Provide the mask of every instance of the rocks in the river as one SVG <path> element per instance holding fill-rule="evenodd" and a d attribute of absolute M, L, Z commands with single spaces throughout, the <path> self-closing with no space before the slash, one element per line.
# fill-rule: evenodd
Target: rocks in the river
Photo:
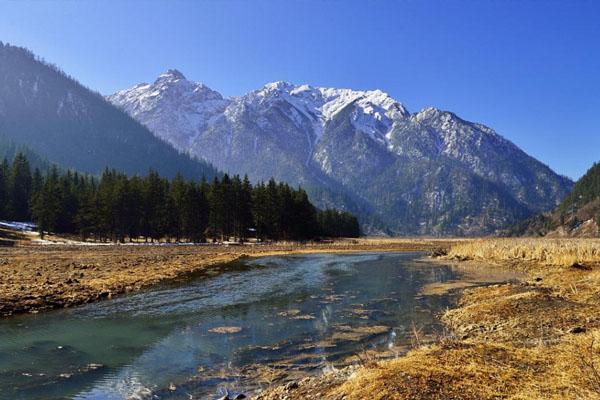
<path fill-rule="evenodd" d="M 304 315 L 297 315 L 293 317 L 292 318 L 292 319 L 299 320 L 312 320 L 316 319 L 316 317 L 312 315 L 306 314 Z"/>
<path fill-rule="evenodd" d="M 339 295 L 331 295 L 325 296 L 321 299 L 321 303 L 326 304 L 333 303 L 341 300 L 345 296 L 337 294 Z"/>
<path fill-rule="evenodd" d="M 153 394 L 151 390 L 147 388 L 143 387 L 143 388 L 138 389 L 135 393 L 127 398 L 127 400 L 149 400 L 153 398 Z"/>
<path fill-rule="evenodd" d="M 335 330 L 331 337 L 331 341 L 359 341 L 364 340 L 368 337 L 385 333 L 390 331 L 390 327 L 381 325 L 352 327 L 347 325 L 339 325 L 335 326 Z"/>
<path fill-rule="evenodd" d="M 283 311 L 278 313 L 277 315 L 284 317 L 293 317 L 298 315 L 302 312 L 298 309 L 291 309 L 289 310 Z"/>
<path fill-rule="evenodd" d="M 359 307 L 351 310 L 349 311 L 356 316 L 361 319 L 369 319 L 370 314 L 374 311 L 372 310 L 367 310 Z"/>
<path fill-rule="evenodd" d="M 82 372 L 94 371 L 99 369 L 104 368 L 104 366 L 103 364 L 95 363 L 91 363 L 82 368 Z"/>
<path fill-rule="evenodd" d="M 208 331 L 212 333 L 225 334 L 229 334 L 238 333 L 242 331 L 242 328 L 237 326 L 223 326 L 221 327 L 217 327 L 209 329 Z"/>

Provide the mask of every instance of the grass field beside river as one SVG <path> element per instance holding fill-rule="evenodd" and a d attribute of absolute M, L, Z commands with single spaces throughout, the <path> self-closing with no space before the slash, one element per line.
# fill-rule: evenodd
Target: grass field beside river
<path fill-rule="evenodd" d="M 389 361 L 365 363 L 361 368 L 329 374 L 319 378 L 308 378 L 295 385 L 276 387 L 262 394 L 259 399 L 419 399 L 425 400 L 446 399 L 600 399 L 600 239 L 482 239 L 455 243 L 442 261 L 480 268 L 506 268 L 524 272 L 524 278 L 519 282 L 464 289 L 457 307 L 444 313 L 442 319 L 447 328 L 435 343 L 417 347 L 403 357 Z"/>
<path fill-rule="evenodd" d="M 448 246 L 448 240 L 386 239 L 349 239 L 323 243 L 300 244 L 296 243 L 278 243 L 267 245 L 240 245 L 236 246 L 216 245 L 104 245 L 100 246 L 78 245 L 32 245 L 23 239 L 18 246 L 0 248 L 0 317 L 21 313 L 35 312 L 78 305 L 110 298 L 122 294 L 140 290 L 161 282 L 179 278 L 191 273 L 214 270 L 218 267 L 243 257 L 307 253 L 330 252 L 399 251 L 426 251 Z"/>
<path fill-rule="evenodd" d="M 238 246 L 69 246 L 61 245 L 35 246 L 29 245 L 0 248 L 0 311 L 4 315 L 66 307 L 109 298 L 198 272 L 218 273 L 220 266 L 243 257 L 322 252 L 406 251 L 433 251 L 446 254 L 440 257 L 441 262 L 474 269 L 500 269 L 516 271 L 523 277 L 517 282 L 461 289 L 459 304 L 441 316 L 446 328 L 435 342 L 424 345 L 415 339 L 416 346 L 408 355 L 387 361 L 364 360 L 360 366 L 271 388 L 258 397 L 264 399 L 322 399 L 543 399 L 600 399 L 600 239 L 482 239 L 460 240 L 410 239 L 360 239 L 303 245 L 290 243 Z"/>

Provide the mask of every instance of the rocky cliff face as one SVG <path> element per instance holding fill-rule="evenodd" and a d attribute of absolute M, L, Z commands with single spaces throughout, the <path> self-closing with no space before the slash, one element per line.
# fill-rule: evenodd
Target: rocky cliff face
<path fill-rule="evenodd" d="M 380 90 L 368 91 L 315 87 L 276 81 L 240 97 L 227 99 L 202 84 L 188 81 L 179 71 L 171 70 L 163 74 L 152 84 L 142 84 L 116 93 L 108 99 L 181 151 L 206 159 L 222 170 L 248 175 L 255 180 L 265 180 L 271 177 L 306 187 L 313 201 L 322 207 L 337 206 L 358 213 L 368 231 L 401 234 L 443 234 L 476 235 L 495 232 L 533 214 L 555 207 L 571 189 L 572 182 L 526 154 L 513 144 L 486 126 L 465 121 L 452 113 L 431 108 L 412 114 L 399 102 Z"/>

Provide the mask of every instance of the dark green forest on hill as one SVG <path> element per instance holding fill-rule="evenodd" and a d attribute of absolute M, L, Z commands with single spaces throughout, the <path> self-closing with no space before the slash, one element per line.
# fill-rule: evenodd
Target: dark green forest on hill
<path fill-rule="evenodd" d="M 594 200 L 600 198 L 600 163 L 595 163 L 586 173 L 582 178 L 577 181 L 571 192 L 560 205 L 559 210 L 563 213 L 568 213 L 580 208 Z"/>
<path fill-rule="evenodd" d="M 25 146 L 62 167 L 96 175 L 101 174 L 106 165 L 129 174 L 144 174 L 151 168 L 172 179 L 181 171 L 187 179 L 198 179 L 204 175 L 208 179 L 218 175 L 218 171 L 209 163 L 179 152 L 162 140 L 156 137 L 144 126 L 110 103 L 100 94 L 85 87 L 56 67 L 37 57 L 29 50 L 0 42 L 0 133 L 20 146 Z"/>
<path fill-rule="evenodd" d="M 209 182 L 188 180 L 179 175 L 172 179 L 163 178 L 154 170 L 143 176 L 129 176 L 107 168 L 99 178 L 70 171 L 62 171 L 51 165 L 44 174 L 39 167 L 32 169 L 26 155 L 18 152 L 10 164 L 6 157 L 0 166 L 0 219 L 20 221 L 34 220 L 41 232 L 76 234 L 85 239 L 122 241 L 143 238 L 147 240 L 169 240 L 199 242 L 209 239 L 244 240 L 250 237 L 277 240 L 306 240 L 321 237 L 357 237 L 360 233 L 357 219 L 351 214 L 330 209 L 322 211 L 315 208 L 302 188 L 295 189 L 272 179 L 268 182 L 252 185 L 246 177 L 222 175 Z"/>
<path fill-rule="evenodd" d="M 28 147 L 23 145 L 18 145 L 13 141 L 0 133 L 0 161 L 5 159 L 11 161 L 15 158 L 17 154 L 21 153 L 25 155 L 32 169 L 39 169 L 42 171 L 47 171 L 50 167 L 51 163 L 45 158 L 39 155 L 39 154 Z"/>
<path fill-rule="evenodd" d="M 572 190 L 555 210 L 551 212 L 537 215 L 524 221 L 513 228 L 508 234 L 518 236 L 543 236 L 560 228 L 569 233 L 577 232 L 577 228 L 581 226 L 583 222 L 593 220 L 598 226 L 597 232 L 588 231 L 584 232 L 578 232 L 577 236 L 596 236 L 600 235 L 600 163 L 594 163 L 592 167 L 577 181 Z"/>

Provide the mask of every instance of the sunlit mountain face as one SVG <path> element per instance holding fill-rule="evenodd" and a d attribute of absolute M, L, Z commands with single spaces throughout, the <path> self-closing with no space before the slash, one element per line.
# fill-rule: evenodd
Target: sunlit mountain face
<path fill-rule="evenodd" d="M 401 103 L 381 90 L 364 91 L 296 85 L 285 82 L 274 82 L 240 97 L 226 98 L 203 84 L 188 80 L 178 70 L 169 70 L 159 76 L 153 84 L 143 83 L 111 95 L 108 99 L 177 149 L 208 161 L 224 171 L 249 175 L 252 180 L 266 180 L 273 176 L 294 185 L 304 185 L 317 206 L 343 208 L 358 214 L 367 233 L 480 235 L 495 232 L 533 214 L 556 207 L 573 185 L 570 180 L 557 174 L 487 126 L 466 121 L 450 112 L 429 107 L 413 114 Z"/>

